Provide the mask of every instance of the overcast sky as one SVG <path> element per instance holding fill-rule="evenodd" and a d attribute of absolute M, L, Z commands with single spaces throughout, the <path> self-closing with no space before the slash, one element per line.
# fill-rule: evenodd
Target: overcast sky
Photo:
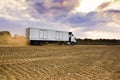
<path fill-rule="evenodd" d="M 68 31 L 72 31 L 75 35 L 76 37 L 81 38 L 90 38 L 97 39 L 99 38 L 120 39 L 120 0 L 0 0 L 0 31 L 4 30 L 8 30 L 9 31 L 13 34 L 25 35 L 25 30 L 27 27 L 31 27 L 40 28 Z"/>

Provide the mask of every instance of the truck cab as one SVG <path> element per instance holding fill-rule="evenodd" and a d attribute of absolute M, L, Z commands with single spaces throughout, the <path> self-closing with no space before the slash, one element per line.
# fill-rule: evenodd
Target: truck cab
<path fill-rule="evenodd" d="M 72 32 L 69 32 L 69 40 L 70 44 L 75 44 L 76 43 L 76 39 Z"/>
<path fill-rule="evenodd" d="M 73 34 L 71 37 L 71 41 L 72 43 L 76 43 L 76 38 Z"/>

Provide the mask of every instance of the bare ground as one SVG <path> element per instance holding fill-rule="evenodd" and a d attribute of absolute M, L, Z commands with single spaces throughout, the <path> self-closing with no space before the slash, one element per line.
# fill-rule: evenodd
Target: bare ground
<path fill-rule="evenodd" d="M 83 46 L 49 46 L 31 47 L 33 46 L 18 47 L 12 46 L 14 47 L 8 46 L 0 46 L 0 80 L 120 80 L 120 46 L 96 45 L 85 45 Z"/>

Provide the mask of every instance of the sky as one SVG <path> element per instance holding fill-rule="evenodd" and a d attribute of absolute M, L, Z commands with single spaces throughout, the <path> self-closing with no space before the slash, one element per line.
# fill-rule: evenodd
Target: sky
<path fill-rule="evenodd" d="M 10 31 L 14 36 L 14 34 L 25 35 L 25 29 L 29 27 L 33 27 L 37 28 L 48 29 L 67 31 L 72 31 L 77 38 L 88 38 L 97 39 L 101 38 L 110 39 L 120 39 L 120 0 L 0 0 L 0 31 Z"/>

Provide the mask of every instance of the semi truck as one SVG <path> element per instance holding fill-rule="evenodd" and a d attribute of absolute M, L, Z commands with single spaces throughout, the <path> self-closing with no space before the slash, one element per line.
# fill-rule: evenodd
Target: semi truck
<path fill-rule="evenodd" d="M 30 45 L 41 45 L 47 43 L 52 43 L 65 44 L 69 44 L 73 45 L 77 42 L 76 41 L 75 37 L 72 32 L 63 31 L 53 30 L 48 29 L 34 28 L 29 27 L 29 28 L 26 29 L 26 36 L 29 41 Z"/>

